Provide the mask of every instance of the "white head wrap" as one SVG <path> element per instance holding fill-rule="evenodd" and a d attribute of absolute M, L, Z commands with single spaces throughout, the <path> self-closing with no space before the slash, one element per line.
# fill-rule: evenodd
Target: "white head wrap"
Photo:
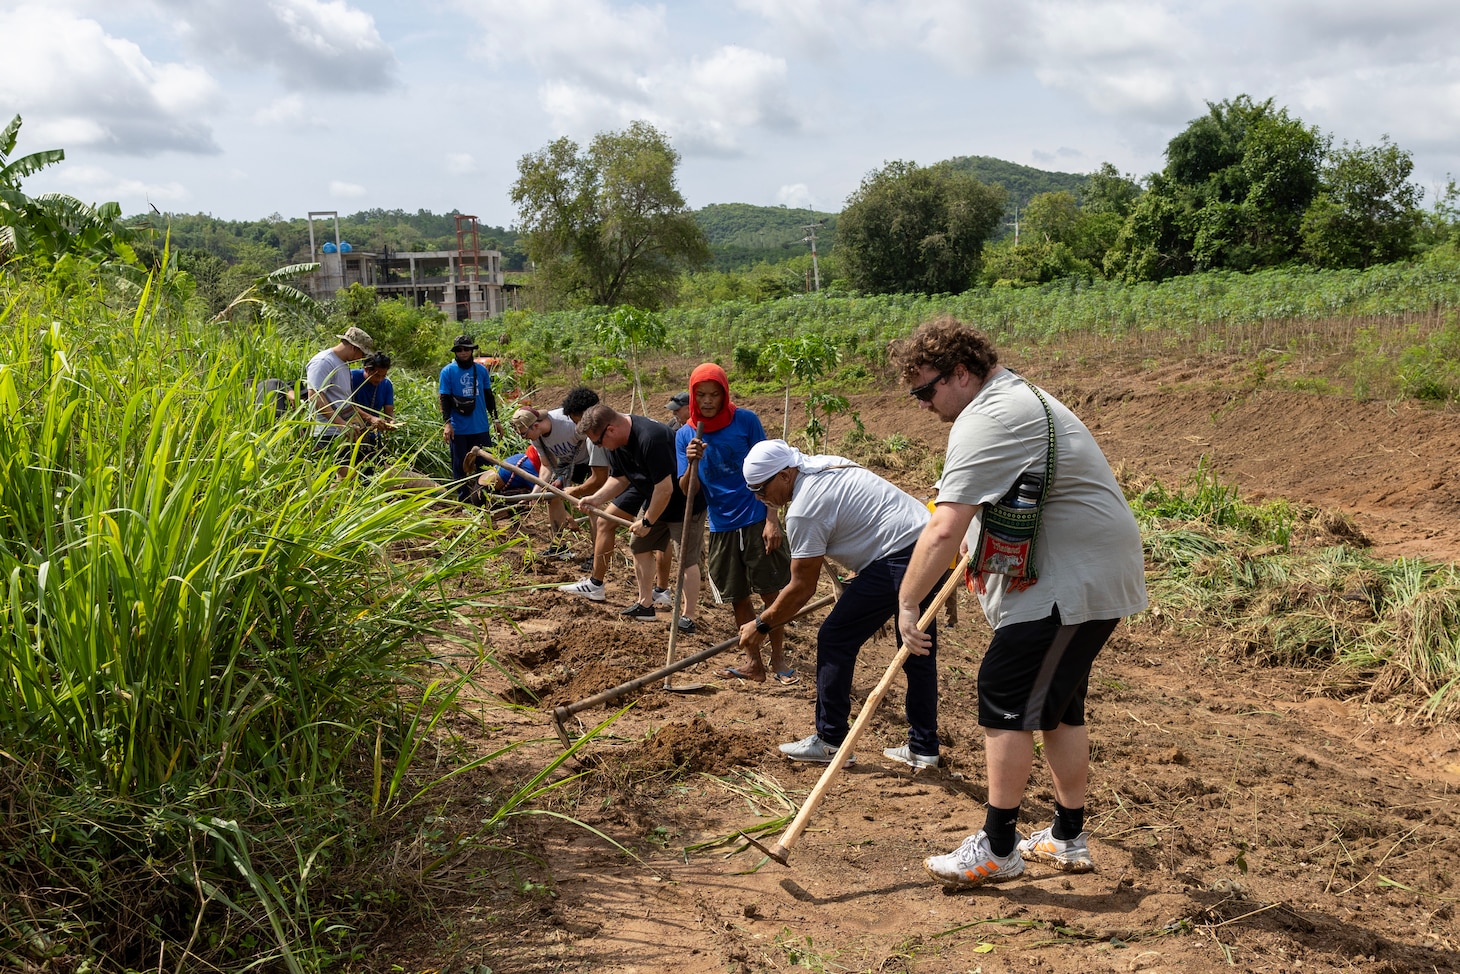
<path fill-rule="evenodd" d="M 836 467 L 852 467 L 860 465 L 846 458 L 833 455 L 806 455 L 781 439 L 760 441 L 751 447 L 741 468 L 747 485 L 761 485 L 788 467 L 797 467 L 802 474 L 812 475 Z"/>

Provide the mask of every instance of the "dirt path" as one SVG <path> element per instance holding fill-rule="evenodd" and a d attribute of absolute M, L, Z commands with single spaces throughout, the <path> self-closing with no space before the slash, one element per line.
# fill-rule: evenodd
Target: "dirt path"
<path fill-rule="evenodd" d="M 1068 876 L 1036 863 L 1022 880 L 949 895 L 925 876 L 920 860 L 953 847 L 983 822 L 982 745 L 970 702 L 987 632 L 975 603 L 963 596 L 960 626 L 946 634 L 940 661 L 944 766 L 916 773 L 880 755 L 906 739 L 896 687 L 785 868 L 736 843 L 689 853 L 683 850 L 789 814 L 815 783 L 821 769 L 784 762 L 774 744 L 811 733 L 815 623 L 792 629 L 788 657 L 807 678 L 794 687 L 749 686 L 713 677 L 709 663 L 688 675 L 711 685 L 697 695 L 649 691 L 585 752 L 585 776 L 546 801 L 635 851 L 637 862 L 590 832 L 554 818 L 532 818 L 519 840 L 543 865 L 522 858 L 516 898 L 459 864 L 461 909 L 403 935 L 395 948 L 427 969 L 474 957 L 500 972 L 1019 971 L 1383 971 L 1459 971 L 1460 737 L 1456 727 L 1420 728 L 1326 694 L 1318 671 L 1255 668 L 1224 658 L 1198 633 L 1176 635 L 1144 623 L 1122 628 L 1093 671 L 1090 717 L 1094 747 L 1089 813 L 1098 872 Z M 1098 374 L 1067 368 L 1031 376 L 1076 408 L 1125 475 L 1177 483 L 1203 461 L 1247 495 L 1276 497 L 1350 513 L 1381 555 L 1460 559 L 1460 487 L 1451 467 L 1460 447 L 1455 414 L 1231 382 L 1231 366 Z M 508 778 L 536 769 L 561 752 L 547 717 L 551 709 L 663 664 L 667 614 L 651 624 L 618 620 L 615 610 L 630 598 L 631 571 L 617 564 L 606 606 L 543 591 L 524 595 L 521 610 L 487 622 L 490 642 L 541 702 L 510 713 L 485 702 L 463 745 L 474 750 L 536 738 L 496 766 Z M 941 452 L 945 430 L 895 392 L 852 402 L 873 437 L 900 434 L 925 451 Z M 707 599 L 698 634 L 679 643 L 684 656 L 733 634 L 729 610 Z M 857 672 L 853 706 L 875 685 L 894 650 L 890 637 L 869 643 Z M 1024 805 L 1021 830 L 1047 823 L 1054 801 L 1047 775 L 1038 772 Z M 574 565 L 526 562 L 521 569 L 542 584 L 575 580 Z M 913 462 L 882 471 L 915 493 L 927 488 Z M 498 678 L 492 688 L 526 704 L 532 698 Z M 577 734 L 610 714 L 583 712 Z M 778 420 L 778 400 L 750 404 Z"/>

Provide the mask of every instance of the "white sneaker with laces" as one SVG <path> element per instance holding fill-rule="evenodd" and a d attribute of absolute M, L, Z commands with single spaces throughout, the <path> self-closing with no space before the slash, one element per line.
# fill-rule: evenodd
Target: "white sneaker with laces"
<path fill-rule="evenodd" d="M 789 760 L 814 763 L 831 763 L 837 755 L 839 748 L 826 743 L 817 734 L 813 734 L 799 741 L 779 745 L 779 749 Z M 855 755 L 848 755 L 847 766 L 855 763 Z"/>
<path fill-rule="evenodd" d="M 1093 871 L 1095 867 L 1088 848 L 1089 832 L 1082 832 L 1074 838 L 1065 840 L 1053 838 L 1051 827 L 1039 831 L 1019 843 L 1019 852 L 1026 858 L 1052 863 L 1062 871 L 1081 873 Z"/>
<path fill-rule="evenodd" d="M 653 590 L 652 595 L 652 604 L 656 607 L 672 608 L 673 604 L 673 592 L 667 589 L 661 589 L 656 586 Z"/>
<path fill-rule="evenodd" d="M 982 831 L 970 836 L 952 853 L 931 857 L 924 861 L 925 869 L 935 879 L 949 887 L 962 887 L 1001 882 L 1016 878 L 1024 872 L 1025 864 L 1017 844 L 1008 857 L 998 857 L 992 853 L 986 833 Z"/>
<path fill-rule="evenodd" d="M 925 755 L 911 751 L 910 745 L 883 750 L 884 757 L 903 763 L 917 770 L 938 767 L 940 760 L 939 755 Z"/>
<path fill-rule="evenodd" d="M 575 583 L 559 586 L 558 590 L 562 592 L 585 597 L 592 601 L 599 602 L 606 602 L 606 586 L 601 583 L 595 584 L 591 577 L 582 579 Z"/>

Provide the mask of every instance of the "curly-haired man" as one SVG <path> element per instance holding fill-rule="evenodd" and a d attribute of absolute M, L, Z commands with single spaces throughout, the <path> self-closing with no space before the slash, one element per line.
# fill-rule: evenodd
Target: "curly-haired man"
<path fill-rule="evenodd" d="M 899 630 L 913 652 L 925 652 L 931 637 L 917 630 L 918 607 L 956 553 L 973 552 L 978 598 L 994 633 L 978 673 L 978 706 L 989 776 L 985 826 L 952 853 L 926 859 L 927 872 L 948 886 L 967 886 L 1013 879 L 1025 870 L 1025 857 L 1047 861 L 1068 872 L 1093 869 L 1083 820 L 1090 755 L 1084 705 L 1092 663 L 1120 620 L 1147 605 L 1141 541 L 1137 525 L 1103 454 L 1085 425 L 1062 403 L 999 364 L 997 351 L 982 332 L 947 316 L 925 323 L 889 351 L 917 403 L 952 425 L 935 511 L 918 541 L 899 592 Z M 1035 730 L 1041 733 L 1056 797 L 1053 824 L 1022 840 L 1015 826 L 1033 763 Z M 991 542 L 986 532 L 1001 523 L 1024 526 Z"/>

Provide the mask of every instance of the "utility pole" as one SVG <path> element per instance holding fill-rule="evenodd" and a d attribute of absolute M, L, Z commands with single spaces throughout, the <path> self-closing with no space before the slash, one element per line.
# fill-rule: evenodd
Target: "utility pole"
<path fill-rule="evenodd" d="M 1014 214 L 1014 218 L 1012 224 L 1014 231 L 1014 246 L 1018 248 L 1019 244 L 1020 227 L 1019 220 L 1019 208 L 1016 203 L 1013 208 Z"/>
<path fill-rule="evenodd" d="M 826 221 L 822 220 L 814 224 L 803 226 L 803 230 L 806 234 L 802 242 L 809 242 L 813 259 L 814 289 L 819 292 L 820 288 L 819 277 L 819 267 L 816 248 L 816 230 L 824 226 Z"/>

